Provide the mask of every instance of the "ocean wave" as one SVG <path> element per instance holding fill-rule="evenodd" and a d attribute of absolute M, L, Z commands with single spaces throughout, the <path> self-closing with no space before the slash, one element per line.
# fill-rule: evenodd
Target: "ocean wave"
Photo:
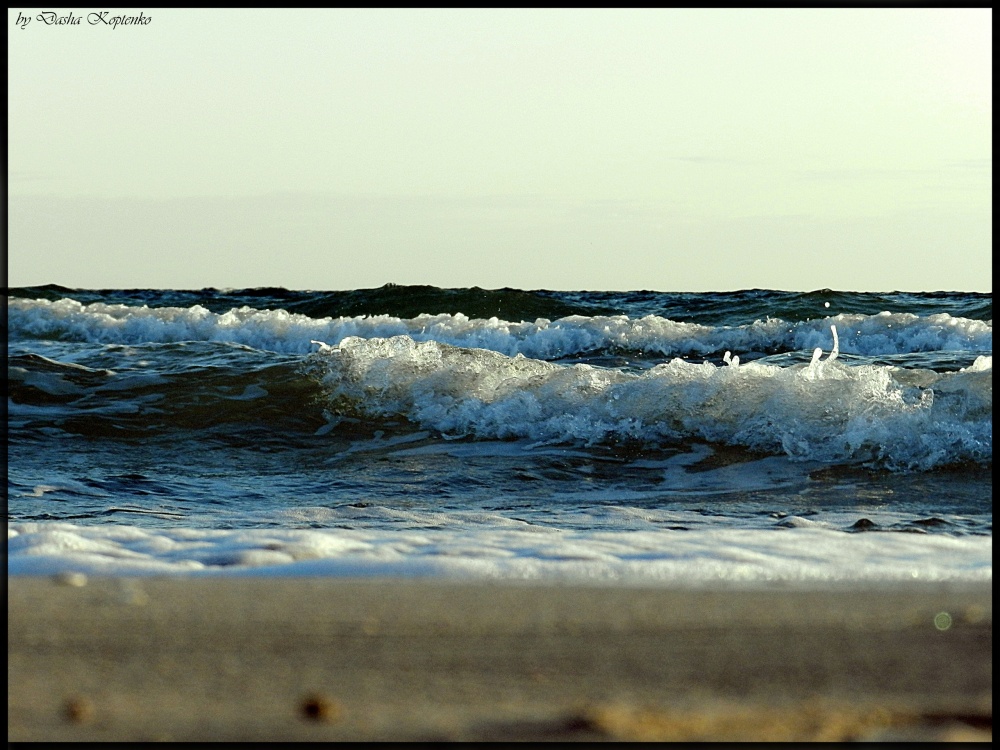
<path fill-rule="evenodd" d="M 935 351 L 992 352 L 992 322 L 958 317 L 943 313 L 920 316 L 911 313 L 841 314 L 792 323 L 775 317 L 735 326 L 683 322 L 653 315 L 636 318 L 623 315 L 569 316 L 557 319 L 538 318 L 531 322 L 514 322 L 493 318 L 471 318 L 462 313 L 426 314 L 404 319 L 387 315 L 315 318 L 285 310 L 263 310 L 244 306 L 217 313 L 199 305 L 188 307 L 147 307 L 98 302 L 86 304 L 70 299 L 48 300 L 8 299 L 8 338 L 13 341 L 36 339 L 105 344 L 131 344 L 206 341 L 238 344 L 272 352 L 307 353 L 314 349 L 313 340 L 334 346 L 351 337 L 374 339 L 405 335 L 416 341 L 430 341 L 467 348 L 487 349 L 511 357 L 519 354 L 535 359 L 552 360 L 602 352 L 650 357 L 703 357 L 728 351 L 764 354 L 809 350 L 828 344 L 830 325 L 836 325 L 844 354 L 879 356 Z"/>
<path fill-rule="evenodd" d="M 342 418 L 385 421 L 402 420 L 451 438 L 528 439 L 540 442 L 596 444 L 626 441 L 657 444 L 697 439 L 826 463 L 860 463 L 898 470 L 926 470 L 962 462 L 990 463 L 992 459 L 992 357 L 980 357 L 973 366 L 954 373 L 913 372 L 885 366 L 847 367 L 836 361 L 836 351 L 807 365 L 784 367 L 728 359 L 729 365 L 693 364 L 677 358 L 639 374 L 582 365 L 567 366 L 544 361 L 398 336 L 388 339 L 347 338 L 336 347 L 324 346 L 307 360 L 304 370 L 321 383 L 331 424 Z"/>

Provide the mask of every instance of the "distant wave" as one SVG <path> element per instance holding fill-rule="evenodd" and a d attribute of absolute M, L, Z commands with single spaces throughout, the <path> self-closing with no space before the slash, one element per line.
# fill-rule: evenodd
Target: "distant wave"
<path fill-rule="evenodd" d="M 770 353 L 810 350 L 829 345 L 830 325 L 837 325 L 843 353 L 871 356 L 933 351 L 968 351 L 985 353 L 992 351 L 992 322 L 958 317 L 943 313 L 920 316 L 911 313 L 841 314 L 794 322 L 772 317 L 743 325 L 705 325 L 649 315 L 643 317 L 574 315 L 554 320 L 542 318 L 529 322 L 513 322 L 495 318 L 471 318 L 465 314 L 425 314 L 406 319 L 386 315 L 331 318 L 316 318 L 295 312 L 239 307 L 218 314 L 198 305 L 190 307 L 139 307 L 99 302 L 85 304 L 71 299 L 47 300 L 16 298 L 8 300 L 8 335 L 10 339 L 43 339 L 106 344 L 134 344 L 203 341 L 232 343 L 274 352 L 307 353 L 313 349 L 312 340 L 333 346 L 350 337 L 383 338 L 405 335 L 416 341 L 428 341 L 549 360 L 599 352 L 653 355 L 664 357 L 721 355 L 722 351 Z"/>

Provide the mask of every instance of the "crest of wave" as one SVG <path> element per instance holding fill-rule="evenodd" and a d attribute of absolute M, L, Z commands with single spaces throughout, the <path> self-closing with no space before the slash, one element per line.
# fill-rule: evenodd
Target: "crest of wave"
<path fill-rule="evenodd" d="M 957 373 L 929 373 L 916 385 L 897 378 L 898 369 L 884 366 L 847 367 L 836 361 L 837 347 L 824 359 L 818 349 L 809 365 L 783 368 L 755 362 L 743 365 L 727 354 L 727 365 L 692 364 L 677 358 L 639 374 L 582 365 L 567 366 L 526 358 L 398 336 L 386 339 L 346 338 L 336 347 L 324 345 L 307 360 L 306 371 L 323 384 L 329 416 L 393 422 L 403 420 L 451 438 L 526 439 L 542 442 L 595 444 L 628 441 L 657 444 L 694 438 L 752 448 L 806 460 L 873 463 L 891 469 L 925 469 L 964 461 L 989 462 L 992 457 L 992 358 L 980 357 L 973 366 Z"/>

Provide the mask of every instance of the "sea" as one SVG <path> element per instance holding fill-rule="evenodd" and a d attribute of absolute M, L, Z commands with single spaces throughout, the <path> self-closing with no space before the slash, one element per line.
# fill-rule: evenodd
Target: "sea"
<path fill-rule="evenodd" d="M 457 289 L 389 284 L 375 289 L 300 291 L 284 289 L 75 289 L 53 285 L 7 289 L 8 421 L 8 575 L 78 576 L 359 576 L 651 586 L 856 585 L 920 581 L 962 584 L 992 581 L 992 294 L 952 292 L 904 293 L 749 290 L 709 293 Z"/>

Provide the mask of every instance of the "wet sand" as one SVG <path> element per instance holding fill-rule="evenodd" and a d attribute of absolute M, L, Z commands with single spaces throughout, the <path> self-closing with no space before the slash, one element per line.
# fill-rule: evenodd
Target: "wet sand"
<path fill-rule="evenodd" d="M 369 579 L 105 579 L 8 577 L 8 741 L 281 740 L 987 740 L 992 738 L 992 588 L 911 584 L 860 590 L 697 590 Z"/>

